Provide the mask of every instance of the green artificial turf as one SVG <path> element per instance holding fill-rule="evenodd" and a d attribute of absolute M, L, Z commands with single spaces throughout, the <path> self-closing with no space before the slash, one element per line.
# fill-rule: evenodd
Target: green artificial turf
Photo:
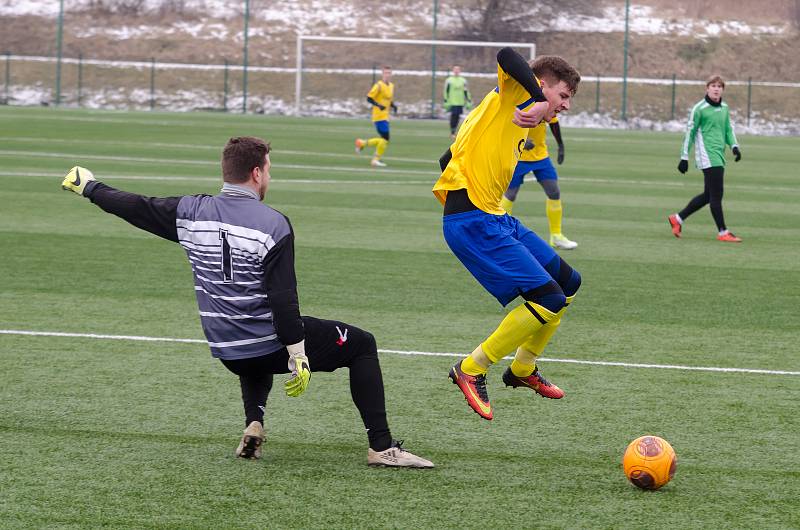
<path fill-rule="evenodd" d="M 201 344 L 0 333 L 0 527 L 221 528 L 508 528 L 795 528 L 800 526 L 798 302 L 800 298 L 800 184 L 797 179 L 799 138 L 740 137 L 744 159 L 727 167 L 724 207 L 729 227 L 745 241 L 738 245 L 719 243 L 707 208 L 690 218 L 679 241 L 672 236 L 665 219 L 702 189 L 700 172 L 676 173 L 681 138 L 677 134 L 571 129 L 565 119 L 566 162 L 558 168 L 565 210 L 564 233 L 581 246 L 561 255 L 583 275 L 583 285 L 540 365 L 544 374 L 568 393 L 561 402 L 502 386 L 500 365 L 488 373 L 495 420 L 487 423 L 472 412 L 445 375 L 455 357 L 381 354 L 391 430 L 411 450 L 436 462 L 434 471 L 374 469 L 366 467 L 366 435 L 349 395 L 346 372 L 315 375 L 308 392 L 297 400 L 283 396 L 278 385 L 269 400 L 263 461 L 239 461 L 232 456 L 244 425 L 237 381 Z M 256 135 L 272 141 L 273 180 L 266 201 L 292 218 L 301 304 L 304 314 L 344 320 L 374 332 L 381 349 L 441 353 L 468 353 L 492 331 L 505 313 L 448 251 L 441 235 L 441 208 L 430 192 L 448 137 L 446 122 L 395 121 L 385 169 L 371 169 L 368 156 L 353 153 L 353 138 L 372 134 L 370 122 L 213 114 L 122 113 L 0 107 L 0 330 L 202 339 L 189 269 L 180 247 L 139 231 L 59 187 L 62 174 L 75 163 L 92 169 L 98 178 L 128 191 L 160 196 L 218 191 L 220 150 L 229 136 Z M 620 462 L 627 443 L 645 433 L 670 440 L 680 460 L 674 480 L 658 492 L 641 492 L 625 481 Z M 543 192 L 531 182 L 522 189 L 514 213 L 539 234 L 547 235 Z M 563 363 L 564 359 L 782 371 L 794 374 L 766 374 Z"/>

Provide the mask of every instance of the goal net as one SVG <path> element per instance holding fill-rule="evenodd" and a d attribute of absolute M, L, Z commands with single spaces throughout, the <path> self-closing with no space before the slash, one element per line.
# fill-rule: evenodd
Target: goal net
<path fill-rule="evenodd" d="M 467 80 L 475 105 L 490 90 L 496 86 L 497 72 L 496 53 L 501 48 L 509 45 L 525 56 L 535 57 L 535 43 L 521 43 L 431 40 L 392 39 L 298 35 L 296 57 L 294 111 L 296 115 L 332 115 L 367 116 L 371 110 L 365 101 L 366 95 L 373 83 L 381 78 L 383 65 L 391 66 L 393 70 L 392 80 L 395 85 L 395 100 L 402 116 L 424 118 L 442 115 L 443 84 L 455 64 L 461 66 L 462 74 Z"/>

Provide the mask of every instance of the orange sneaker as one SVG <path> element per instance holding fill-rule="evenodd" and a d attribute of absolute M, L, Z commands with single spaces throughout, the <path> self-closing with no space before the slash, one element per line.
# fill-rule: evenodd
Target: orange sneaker
<path fill-rule="evenodd" d="M 355 152 L 357 153 L 361 153 L 366 144 L 366 141 L 362 139 L 356 137 L 355 142 Z"/>
<path fill-rule="evenodd" d="M 676 214 L 671 214 L 673 215 L 668 216 L 668 221 L 671 227 L 672 232 L 675 237 L 680 238 L 681 234 L 682 225 L 678 220 Z"/>
<path fill-rule="evenodd" d="M 718 240 L 724 242 L 732 242 L 737 243 L 742 242 L 742 239 L 736 236 L 732 233 L 728 231 L 724 234 L 716 236 Z"/>
<path fill-rule="evenodd" d="M 449 377 L 460 389 L 464 395 L 470 407 L 478 414 L 485 419 L 490 420 L 493 418 L 493 412 L 490 404 L 486 387 L 486 378 L 485 374 L 473 376 L 464 373 L 461 369 L 461 362 L 457 362 L 449 371 Z"/>
<path fill-rule="evenodd" d="M 502 378 L 506 386 L 517 387 L 523 386 L 531 389 L 543 397 L 554 399 L 559 399 L 564 397 L 565 393 L 560 388 L 546 380 L 539 372 L 537 367 L 530 376 L 524 377 L 519 377 L 513 374 L 509 366 L 504 373 Z"/>

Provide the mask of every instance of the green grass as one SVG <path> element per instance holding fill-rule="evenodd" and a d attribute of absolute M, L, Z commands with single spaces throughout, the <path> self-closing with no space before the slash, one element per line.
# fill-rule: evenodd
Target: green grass
<path fill-rule="evenodd" d="M 564 401 L 547 401 L 502 387 L 499 366 L 489 373 L 496 418 L 490 424 L 473 415 L 445 375 L 454 358 L 382 354 L 392 433 L 438 465 L 431 471 L 369 469 L 365 464 L 366 436 L 349 396 L 346 372 L 315 375 L 307 395 L 293 401 L 276 391 L 269 400 L 264 460 L 240 462 L 232 456 L 243 425 L 238 383 L 201 345 L 0 334 L 0 527 L 220 528 L 225 527 L 309 528 L 466 527 L 615 528 L 619 527 L 786 528 L 800 526 L 799 376 L 542 363 L 544 373 L 568 392 Z M 59 188 L 60 175 L 78 162 L 112 185 L 150 195 L 214 193 L 219 189 L 219 152 L 228 136 L 254 134 L 272 140 L 273 180 L 266 202 L 290 216 L 295 230 L 300 299 L 304 314 L 346 320 L 374 332 L 382 349 L 467 353 L 495 327 L 504 313 L 449 252 L 441 237 L 440 208 L 430 192 L 438 155 L 448 146 L 445 122 L 394 122 L 387 170 L 371 171 L 367 158 L 351 154 L 353 137 L 370 133 L 369 122 L 207 114 L 152 114 L 0 108 L 0 329 L 201 338 L 189 268 L 180 248 L 137 230 Z M 665 219 L 702 187 L 697 170 L 681 177 L 675 169 L 681 139 L 674 134 L 566 129 L 567 158 L 561 172 L 566 234 L 581 245 L 563 256 L 583 274 L 583 288 L 546 353 L 548 358 L 799 371 L 797 310 L 800 293 L 800 185 L 797 181 L 798 138 L 741 137 L 744 160 L 727 168 L 725 204 L 727 220 L 744 244 L 718 244 L 708 209 L 689 219 L 682 241 L 671 237 Z M 680 456 L 676 479 L 656 493 L 641 492 L 626 482 L 619 462 L 627 442 L 647 432 L 667 438 Z M 547 234 L 543 194 L 534 182 L 524 187 L 514 212 L 534 230 Z"/>

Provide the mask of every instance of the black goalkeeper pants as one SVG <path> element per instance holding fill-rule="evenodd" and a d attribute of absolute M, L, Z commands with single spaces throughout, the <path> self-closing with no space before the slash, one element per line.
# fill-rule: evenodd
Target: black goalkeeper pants
<path fill-rule="evenodd" d="M 303 316 L 305 332 L 305 349 L 312 372 L 331 372 L 343 367 L 349 368 L 351 395 L 366 427 L 370 448 L 380 452 L 390 447 L 392 439 L 386 416 L 384 391 L 375 338 L 371 333 L 342 322 Z M 236 360 L 220 360 L 228 370 L 239 376 L 246 418 L 245 425 L 257 420 L 263 424 L 264 409 L 273 381 L 273 374 L 288 373 L 288 352 L 284 348 L 273 353 L 259 357 Z"/>
<path fill-rule="evenodd" d="M 450 126 L 451 134 L 456 134 L 460 118 L 463 111 L 463 106 L 450 106 Z"/>
<path fill-rule="evenodd" d="M 722 206 L 722 201 L 724 189 L 723 183 L 724 175 L 724 167 L 719 166 L 703 169 L 704 179 L 704 189 L 702 193 L 692 198 L 684 209 L 679 212 L 679 216 L 684 220 L 704 206 L 708 204 L 710 208 L 712 216 L 719 231 L 726 230 Z"/>

